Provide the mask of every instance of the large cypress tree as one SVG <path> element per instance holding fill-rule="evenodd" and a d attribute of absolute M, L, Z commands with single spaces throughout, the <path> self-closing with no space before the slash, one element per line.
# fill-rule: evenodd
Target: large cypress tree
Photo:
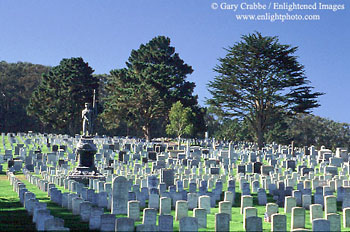
<path fill-rule="evenodd" d="M 137 50 L 132 51 L 125 68 L 111 71 L 106 85 L 107 95 L 105 101 L 103 116 L 104 122 L 108 128 L 116 128 L 121 121 L 125 121 L 131 124 L 135 128 L 141 129 L 145 137 L 148 141 L 151 137 L 151 125 L 157 120 L 158 122 L 164 120 L 167 116 L 172 104 L 180 100 L 184 106 L 195 106 L 197 103 L 197 96 L 192 96 L 195 84 L 186 80 L 187 76 L 193 72 L 192 67 L 184 63 L 184 62 L 175 51 L 174 47 L 170 46 L 170 39 L 163 36 L 159 36 L 154 38 L 146 44 L 142 44 Z"/>
<path fill-rule="evenodd" d="M 304 67 L 297 61 L 297 57 L 293 55 L 297 50 L 297 47 L 280 44 L 277 37 L 262 36 L 260 33 L 256 33 L 242 36 L 242 40 L 226 50 L 228 54 L 223 58 L 219 59 L 219 64 L 213 70 L 219 74 L 208 85 L 212 98 L 208 100 L 208 104 L 215 108 L 225 116 L 243 118 L 247 120 L 254 132 L 258 144 L 261 149 L 264 143 L 264 135 L 274 121 L 273 118 L 281 112 L 290 114 L 299 113 L 308 113 L 313 108 L 319 106 L 317 99 L 322 93 L 316 92 L 312 93 L 312 88 L 309 84 L 304 72 Z"/>
<path fill-rule="evenodd" d="M 93 76 L 92 74 L 94 70 L 81 58 L 62 59 L 59 65 L 52 68 L 48 74 L 44 74 L 42 77 L 41 83 L 33 93 L 29 105 L 27 109 L 29 114 L 37 116 L 43 123 L 52 128 L 57 132 L 63 132 L 72 134 L 79 133 L 81 128 L 81 111 L 84 107 L 84 102 L 92 102 L 93 94 L 93 90 L 98 88 L 98 79 Z"/>

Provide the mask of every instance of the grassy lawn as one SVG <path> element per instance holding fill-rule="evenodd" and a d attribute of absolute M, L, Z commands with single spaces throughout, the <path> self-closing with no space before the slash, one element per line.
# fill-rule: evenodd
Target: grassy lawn
<path fill-rule="evenodd" d="M 1 173 L 0 178 L 0 231 L 35 231 L 35 225 L 32 221 L 32 217 L 27 214 L 27 212 L 21 204 L 17 195 L 13 190 L 12 187 L 7 179 L 7 176 Z"/>
<path fill-rule="evenodd" d="M 0 231 L 30 231 L 35 229 L 35 225 L 31 222 L 31 218 L 20 204 L 17 195 L 13 190 L 3 171 L 0 175 Z M 50 201 L 47 193 L 40 190 L 35 186 L 28 182 L 23 174 L 17 174 L 16 176 L 26 185 L 27 189 L 35 194 L 38 200 L 47 204 L 47 207 L 53 216 L 64 219 L 66 228 L 67 226 L 72 231 L 84 231 L 88 230 L 88 223 L 81 222 L 79 216 L 72 215 L 71 211 L 63 208 Z M 240 214 L 240 210 L 241 192 L 239 186 L 239 180 L 236 180 L 236 191 L 235 204 L 232 208 L 232 219 L 230 223 L 230 231 L 240 231 L 244 230 L 243 225 L 243 215 Z M 200 231 L 213 231 L 215 228 L 215 213 L 219 213 L 218 203 L 215 208 L 211 208 L 211 213 L 207 215 L 207 229 L 200 229 Z M 265 211 L 265 206 L 258 206 L 258 202 L 257 193 L 252 193 L 254 205 L 258 211 L 258 216 L 263 219 Z M 312 229 L 312 225 L 310 222 L 310 211 L 306 209 L 305 214 L 306 229 Z M 0 147 L 3 154 L 4 149 L 12 149 L 6 136 L 5 135 L 5 144 L 6 148 L 2 147 L 2 143 L 0 143 Z M 263 221 L 263 231 L 271 231 L 271 224 Z M 291 221 L 291 214 L 287 213 L 287 230 L 290 231 Z M 338 203 L 338 212 L 341 216 L 341 224 L 343 222 L 341 203 Z M 179 231 L 179 222 L 174 220 L 174 231 Z M 140 217 L 141 220 L 134 223 L 138 225 L 142 223 L 143 210 L 141 208 Z M 268 203 L 274 203 L 275 202 L 270 195 L 267 195 Z M 63 192 L 69 192 L 62 187 L 56 185 L 56 187 Z M 227 183 L 223 183 L 223 190 L 227 191 Z M 280 206 L 279 213 L 284 214 L 284 208 Z M 3 165 L 4 172 L 7 168 L 7 162 L 1 165 Z M 188 216 L 193 216 L 193 211 L 189 209 Z M 350 228 L 342 228 L 342 231 L 350 231 Z M 172 214 L 175 219 L 175 211 L 172 209 Z M 125 215 L 117 215 L 117 217 L 125 217 Z M 146 165 L 151 168 L 151 162 Z M 235 168 L 232 173 L 236 173 Z M 106 209 L 104 213 L 109 213 Z M 48 150 L 46 146 L 44 150 Z"/>
<path fill-rule="evenodd" d="M 47 204 L 47 207 L 50 211 L 52 216 L 58 217 L 64 219 L 65 224 L 65 228 L 66 227 L 70 228 L 71 231 L 75 231 L 88 230 L 88 223 L 87 223 L 80 221 L 80 216 L 78 215 L 73 215 L 72 212 L 67 209 L 61 207 L 50 201 L 50 199 L 47 195 L 47 193 L 42 191 L 39 189 L 34 185 L 33 185 L 25 179 L 24 175 L 16 175 L 18 179 L 19 179 L 25 184 L 27 189 L 35 194 L 38 200 Z"/>
<path fill-rule="evenodd" d="M 12 187 L 4 174 L 0 174 L 0 190 L 1 188 L 0 197 L 0 231 L 31 231 L 35 230 L 35 226 L 32 222 L 32 218 L 20 203 L 17 195 L 12 189 Z M 88 231 L 88 223 L 80 221 L 80 217 L 72 214 L 72 212 L 55 204 L 56 203 L 51 202 L 46 192 L 39 190 L 36 186 L 31 184 L 25 179 L 24 175 L 16 175 L 16 177 L 22 181 L 26 186 L 27 189 L 35 194 L 37 199 L 41 202 L 46 203 L 48 208 L 53 216 L 58 217 L 64 219 L 65 227 L 69 227 L 71 231 Z"/>
<path fill-rule="evenodd" d="M 3 172 L 0 176 L 0 186 L 2 190 L 0 194 L 1 213 L 0 220 L 1 220 L 0 227 L 0 231 L 29 231 L 34 229 L 36 227 L 31 222 L 31 218 L 19 202 L 19 199 L 13 189 Z M 79 216 L 74 215 L 69 211 L 51 202 L 47 195 L 47 193 L 40 190 L 34 185 L 30 184 L 25 178 L 23 174 L 18 174 L 17 176 L 26 186 L 28 190 L 36 194 L 37 199 L 41 202 L 47 203 L 47 207 L 53 216 L 61 218 L 65 220 L 65 227 L 69 228 L 73 231 L 81 231 L 88 230 L 88 223 L 81 222 Z M 235 205 L 232 209 L 232 220 L 230 223 L 230 231 L 240 231 L 244 230 L 243 225 L 243 215 L 240 214 L 240 199 L 241 193 L 237 191 L 236 196 Z M 213 231 L 215 228 L 215 213 L 218 213 L 218 204 L 216 207 L 211 209 L 211 213 L 207 215 L 207 229 L 200 229 L 200 231 Z M 258 206 L 257 195 L 258 194 L 252 193 L 254 204 L 258 211 L 258 216 L 264 219 L 265 206 Z M 309 210 L 306 210 L 306 228 L 311 230 L 312 228 L 309 217 Z M 271 231 L 271 224 L 263 221 L 263 231 Z M 290 231 L 291 216 L 288 212 L 287 217 L 287 230 Z M 174 230 L 178 232 L 179 226 L 179 222 L 174 220 Z M 142 209 L 140 217 L 141 221 L 137 221 L 135 225 L 142 224 Z M 341 204 L 338 204 L 338 213 L 342 214 L 341 209 Z M 268 195 L 268 202 L 274 202 L 271 196 Z M 189 210 L 188 216 L 193 216 L 193 211 Z M 56 186 L 61 190 L 68 192 L 62 187 Z M 283 214 L 283 208 L 279 208 L 279 212 Z M 342 228 L 342 231 L 350 231 L 349 229 Z M 173 209 L 172 214 L 175 219 L 175 212 Z M 125 215 L 117 215 L 117 217 L 125 217 Z M 227 189 L 226 185 L 223 189 Z"/>

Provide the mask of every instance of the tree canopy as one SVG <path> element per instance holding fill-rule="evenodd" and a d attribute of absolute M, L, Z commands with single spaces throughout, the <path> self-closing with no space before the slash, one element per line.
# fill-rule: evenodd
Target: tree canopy
<path fill-rule="evenodd" d="M 169 123 L 166 128 L 166 131 L 168 135 L 176 135 L 180 144 L 180 141 L 181 137 L 186 134 L 190 135 L 193 129 L 193 123 L 192 125 L 190 118 L 191 120 L 192 111 L 190 107 L 183 107 L 182 103 L 179 101 L 172 105 L 172 107 L 169 113 Z"/>
<path fill-rule="evenodd" d="M 246 120 L 239 121 L 237 118 L 232 118 L 217 116 L 213 110 L 210 106 L 207 110 L 205 118 L 207 125 L 208 132 L 210 137 L 214 137 L 219 140 L 230 141 L 252 141 L 252 137 L 249 125 Z"/>
<path fill-rule="evenodd" d="M 350 124 L 346 123 L 342 123 L 336 122 L 332 120 L 324 118 L 310 114 L 298 114 L 297 116 L 287 121 L 288 125 L 287 135 L 293 140 L 297 146 L 307 146 L 314 145 L 319 148 L 322 146 L 326 146 L 326 147 L 334 150 L 338 147 L 344 147 L 350 150 Z"/>
<path fill-rule="evenodd" d="M 62 59 L 59 65 L 52 68 L 49 73 L 43 75 L 40 84 L 32 94 L 28 108 L 28 113 L 39 118 L 39 120 L 47 126 L 54 128 L 57 132 L 63 132 L 72 134 L 79 133 L 81 129 L 81 111 L 84 107 L 85 102 L 91 103 L 93 96 L 93 90 L 98 88 L 98 79 L 92 75 L 94 70 L 81 58 L 79 56 L 78 58 Z"/>
<path fill-rule="evenodd" d="M 264 145 L 264 135 L 268 129 L 274 122 L 275 115 L 289 115 L 297 113 L 309 113 L 311 109 L 319 106 L 317 99 L 322 93 L 316 92 L 312 92 L 313 87 L 311 87 L 305 75 L 304 68 L 293 54 L 297 51 L 297 47 L 280 44 L 277 37 L 262 36 L 259 32 L 242 36 L 242 40 L 231 47 L 226 49 L 227 53 L 225 57 L 219 59 L 219 64 L 213 69 L 218 75 L 208 85 L 208 89 L 213 97 L 206 102 L 216 109 L 217 113 L 227 117 L 235 117 L 247 120 L 254 132 L 257 141 L 260 148 Z"/>
<path fill-rule="evenodd" d="M 50 67 L 42 65 L 23 62 L 9 63 L 2 61 L 0 64 L 0 130 L 3 132 L 8 132 L 21 131 L 23 132 L 32 130 L 33 131 L 41 130 L 41 123 L 33 117 L 27 116 L 26 107 L 28 105 L 29 99 L 33 91 L 40 82 L 43 73 L 47 73 L 50 69 Z"/>
<path fill-rule="evenodd" d="M 192 67 L 186 64 L 175 51 L 174 47 L 170 46 L 170 39 L 163 36 L 159 36 L 154 38 L 146 44 L 141 44 L 138 50 L 132 50 L 131 54 L 126 64 L 126 68 L 112 70 L 106 84 L 106 96 L 102 117 L 106 125 L 109 129 L 117 127 L 123 121 L 130 123 L 135 128 L 141 128 L 144 137 L 148 140 L 152 137 L 151 132 L 152 124 L 162 122 L 166 122 L 169 110 L 173 103 L 180 100 L 184 105 L 193 107 L 197 105 L 197 96 L 192 95 L 195 84 L 186 80 L 187 76 L 193 72 Z"/>
<path fill-rule="evenodd" d="M 137 49 L 132 51 L 125 68 L 112 70 L 109 74 L 92 75 L 93 69 L 81 58 L 63 59 L 58 66 L 54 67 L 21 62 L 14 63 L 0 62 L 0 131 L 7 132 L 31 131 L 76 134 L 81 130 L 81 111 L 84 107 L 84 103 L 92 101 L 93 88 L 98 92 L 98 113 L 104 112 L 95 123 L 98 134 L 144 136 L 150 139 L 152 135 L 164 137 L 167 123 L 176 124 L 182 120 L 183 110 L 170 109 L 175 103 L 190 112 L 185 118 L 188 124 L 193 124 L 191 136 L 200 137 L 206 129 L 211 136 L 221 140 L 252 141 L 271 143 L 290 144 L 292 140 L 296 146 L 307 146 L 314 145 L 320 148 L 323 144 L 328 148 L 345 147 L 350 149 L 350 125 L 309 114 L 312 109 L 318 106 L 317 98 L 321 93 L 313 92 L 302 65 L 298 62 L 295 54 L 297 47 L 280 44 L 277 37 L 265 37 L 258 33 L 249 35 L 243 36 L 241 41 L 226 49 L 228 55 L 219 59 L 219 63 L 214 69 L 218 76 L 208 84 L 209 91 L 213 94 L 213 98 L 208 100 L 209 108 L 200 107 L 197 103 L 197 96 L 193 95 L 194 83 L 187 81 L 187 76 L 193 72 L 192 68 L 184 62 L 170 45 L 170 39 L 162 36 L 157 37 Z M 178 136 L 184 133 L 174 133 Z"/>
<path fill-rule="evenodd" d="M 274 142 L 280 144 L 289 145 L 293 140 L 295 145 L 296 146 L 301 147 L 314 145 L 319 149 L 324 146 L 333 150 L 334 152 L 337 147 L 342 147 L 350 149 L 350 124 L 337 122 L 311 114 L 298 113 L 298 114 L 288 117 L 279 117 L 275 118 L 276 122 L 272 125 L 271 124 L 269 130 L 265 135 L 265 141 L 270 144 Z M 213 116 L 209 109 L 206 116 L 206 120 L 208 124 L 209 135 L 217 139 L 227 141 L 231 140 L 237 142 L 242 141 L 253 142 L 254 140 L 248 124 L 246 121 L 240 121 L 236 118 L 231 119 L 226 117 L 222 118 Z"/>

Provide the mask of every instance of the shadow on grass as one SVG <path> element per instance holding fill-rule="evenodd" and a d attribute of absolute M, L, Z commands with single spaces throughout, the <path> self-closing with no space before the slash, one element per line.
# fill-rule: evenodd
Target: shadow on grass
<path fill-rule="evenodd" d="M 4 198 L 0 198 L 0 231 L 35 231 L 35 225 L 32 221 L 32 218 L 22 206 L 19 201 L 11 200 Z"/>
<path fill-rule="evenodd" d="M 64 220 L 64 226 L 70 229 L 70 231 L 89 231 L 89 226 L 88 222 L 82 222 L 79 215 L 73 215 L 72 212 L 65 208 L 63 208 L 59 205 L 53 202 L 51 202 L 49 197 L 47 197 L 47 193 L 44 192 L 38 189 L 38 187 L 28 182 L 23 175 L 18 175 L 17 177 L 25 184 L 26 184 L 28 190 L 36 194 L 36 199 L 43 203 L 47 203 L 47 208 L 52 216 L 60 218 Z M 23 229 L 22 229 L 22 231 L 27 231 Z M 0 231 L 2 231 L 1 228 Z"/>
<path fill-rule="evenodd" d="M 342 206 L 342 202 L 338 202 L 337 200 L 337 212 L 340 212 L 338 211 L 342 212 L 343 211 Z"/>
<path fill-rule="evenodd" d="M 241 196 L 242 196 L 241 192 L 236 192 L 235 195 L 235 202 L 234 206 L 236 207 L 240 207 L 241 205 Z"/>
<path fill-rule="evenodd" d="M 47 209 L 49 209 L 52 216 L 60 218 L 64 220 L 64 226 L 70 229 L 70 231 L 89 231 L 89 224 L 86 222 L 82 222 L 80 216 L 78 215 L 73 215 L 72 212 L 67 209 L 60 206 L 52 202 L 45 197 L 41 197 L 43 198 L 37 198 L 39 201 L 47 204 Z"/>

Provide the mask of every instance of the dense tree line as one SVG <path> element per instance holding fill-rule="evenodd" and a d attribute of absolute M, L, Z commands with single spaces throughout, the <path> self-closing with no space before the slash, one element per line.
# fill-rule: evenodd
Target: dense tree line
<path fill-rule="evenodd" d="M 334 150 L 337 147 L 345 147 L 350 150 L 350 124 L 346 123 L 341 123 L 328 119 L 317 116 L 304 114 L 300 114 L 295 117 L 287 121 L 288 127 L 286 134 L 292 139 L 300 146 L 305 146 L 309 144 L 313 144 L 319 147 L 323 145 Z"/>
<path fill-rule="evenodd" d="M 330 148 L 350 146 L 350 133 L 349 124 L 339 123 L 309 114 L 314 107 L 318 107 L 317 97 L 323 93 L 312 92 L 313 88 L 304 73 L 304 68 L 294 55 L 296 47 L 280 44 L 277 37 L 263 36 L 258 32 L 242 37 L 241 41 L 226 49 L 227 53 L 213 70 L 218 74 L 207 86 L 213 97 L 207 101 L 208 109 L 198 105 L 197 97 L 193 92 L 196 84 L 186 79 L 193 71 L 192 67 L 180 58 L 168 37 L 159 36 L 131 51 L 125 67 L 111 70 L 109 74 L 94 74 L 94 69 L 80 57 L 64 58 L 57 66 L 51 67 L 20 62 L 12 64 L 0 62 L 0 132 L 32 131 L 74 134 L 81 133 L 81 112 L 85 102 L 92 102 L 94 89 L 97 95 L 96 110 L 95 131 L 99 134 L 142 137 L 149 139 L 168 135 L 166 131 L 177 136 L 203 137 L 206 130 L 211 136 L 221 140 L 256 141 L 261 148 L 262 144 L 275 142 L 289 145 L 293 140 L 297 146 L 312 145 L 319 146 L 324 145 Z M 191 130 L 182 128 L 182 124 L 191 125 Z"/>
<path fill-rule="evenodd" d="M 190 108 L 192 112 L 190 120 L 196 126 L 191 136 L 203 137 L 205 129 L 204 115 L 205 111 L 198 105 L 197 96 L 193 94 L 195 84 L 186 80 L 187 76 L 193 72 L 192 67 L 183 61 L 170 44 L 170 39 L 163 36 L 158 36 L 132 51 L 125 68 L 111 70 L 110 74 L 94 75 L 94 70 L 81 57 L 65 58 L 56 66 L 38 71 L 30 88 L 18 103 L 18 108 L 13 104 L 13 100 L 7 100 L 9 94 L 4 92 L 2 100 L 2 123 L 8 125 L 8 129 L 2 128 L 2 131 L 24 131 L 31 130 L 45 132 L 65 133 L 73 135 L 81 132 L 81 111 L 84 107 L 84 103 L 92 101 L 94 89 L 97 94 L 97 117 L 95 121 L 95 133 L 111 135 L 128 135 L 142 137 L 149 139 L 166 135 L 165 129 L 168 122 L 168 114 L 173 103 L 179 101 L 185 106 Z M 13 89 L 17 91 L 22 88 L 21 81 L 4 71 L 2 81 L 2 89 Z M 14 115 L 7 109 L 16 110 L 22 110 L 22 114 L 29 119 L 25 121 L 41 126 L 34 128 L 25 125 L 15 127 L 7 121 L 19 126 L 15 119 L 19 114 Z M 28 75 L 32 74 L 28 70 Z"/>
<path fill-rule="evenodd" d="M 28 116 L 26 110 L 28 103 L 33 91 L 38 85 L 40 83 L 42 74 L 48 72 L 51 68 L 47 66 L 22 62 L 12 63 L 8 63 L 2 60 L 0 63 L 0 132 L 34 131 L 39 131 L 43 129 L 43 125 L 36 117 Z"/>
<path fill-rule="evenodd" d="M 287 145 L 294 141 L 295 145 L 300 147 L 313 145 L 318 148 L 324 146 L 335 151 L 335 148 L 340 147 L 344 147 L 350 150 L 350 124 L 337 122 L 311 114 L 298 114 L 292 117 L 279 118 L 279 121 L 266 133 L 264 138 L 267 143 L 275 142 L 279 144 L 283 144 Z M 229 118 L 214 118 L 212 114 L 208 113 L 206 117 L 208 121 L 208 130 L 211 137 L 214 137 L 220 140 L 233 141 L 246 141 L 255 142 L 253 131 L 249 128 L 249 124 L 247 122 Z"/>

